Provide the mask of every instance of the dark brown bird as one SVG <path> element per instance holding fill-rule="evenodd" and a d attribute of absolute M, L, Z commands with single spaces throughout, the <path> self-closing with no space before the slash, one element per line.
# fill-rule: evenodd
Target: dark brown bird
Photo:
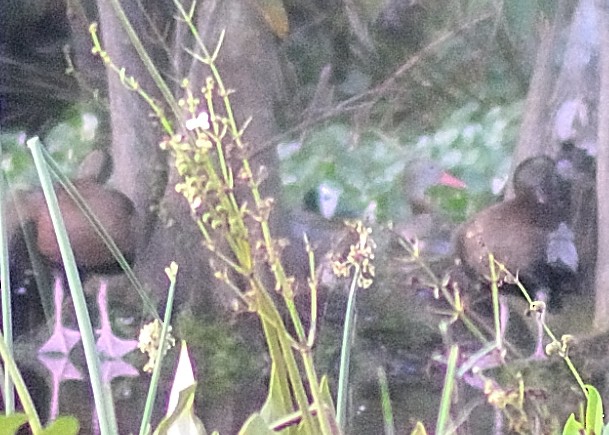
<path fill-rule="evenodd" d="M 513 179 L 515 198 L 491 206 L 479 212 L 461 227 L 457 235 L 456 244 L 456 252 L 468 272 L 477 277 L 489 277 L 488 253 L 492 252 L 497 260 L 511 272 L 518 275 L 532 290 L 542 286 L 551 286 L 553 267 L 548 260 L 551 235 L 559 229 L 565 210 L 563 196 L 564 182 L 557 173 L 555 162 L 548 157 L 532 157 L 522 162 L 516 169 Z"/>
<path fill-rule="evenodd" d="M 128 261 L 133 259 L 135 244 L 132 222 L 135 212 L 132 202 L 120 192 L 90 180 L 74 181 L 74 186 L 85 200 L 94 215 L 105 229 Z M 65 189 L 58 187 L 56 191 L 59 205 L 78 267 L 86 272 L 105 272 L 116 267 L 116 260 L 84 214 Z M 25 220 L 32 223 L 36 236 L 36 248 L 44 258 L 54 265 L 61 265 L 61 257 L 50 215 L 42 192 L 36 191 L 26 196 L 22 207 L 25 212 Z"/>
<path fill-rule="evenodd" d="M 135 238 L 132 230 L 135 213 L 134 205 L 129 198 L 122 193 L 104 184 L 112 170 L 112 160 L 106 152 L 101 150 L 92 150 L 79 165 L 77 178 L 71 182 L 91 211 L 122 253 L 129 263 L 133 260 L 135 249 Z M 67 191 L 59 183 L 54 186 L 58 202 L 77 265 L 82 273 L 107 273 L 117 268 L 116 260 L 87 217 Z M 18 225 L 29 226 L 32 230 L 36 251 L 54 268 L 61 267 L 62 260 L 53 225 L 42 190 L 38 188 L 31 191 L 14 195 L 18 214 L 9 210 L 8 216 L 9 226 L 9 236 L 19 237 Z"/>
<path fill-rule="evenodd" d="M 9 248 L 13 294 L 14 329 L 17 336 L 35 327 L 44 319 L 37 285 L 44 285 L 44 281 L 33 282 L 34 272 L 30 260 L 31 254 L 26 247 L 22 228 L 27 228 L 32 241 L 31 246 L 35 253 L 53 272 L 61 281 L 62 261 L 55 233 L 44 196 L 39 188 L 30 192 L 18 193 L 15 197 L 20 212 L 16 213 L 14 208 L 8 210 L 7 217 L 10 242 Z M 135 212 L 132 202 L 122 193 L 102 184 L 92 178 L 76 180 L 73 184 L 128 262 L 133 261 L 135 250 L 135 240 L 133 228 Z M 55 188 L 60 209 L 83 283 L 88 273 L 112 273 L 120 270 L 117 261 L 85 215 L 63 187 L 57 185 Z"/>
<path fill-rule="evenodd" d="M 493 253 L 497 261 L 503 264 L 512 274 L 517 275 L 527 290 L 535 294 L 535 299 L 544 300 L 546 292 L 550 291 L 551 302 L 559 301 L 557 297 L 565 287 L 561 287 L 565 280 L 572 278 L 577 268 L 577 259 L 571 231 L 566 224 L 565 217 L 568 208 L 565 202 L 566 181 L 559 176 L 555 162 L 544 156 L 525 159 L 516 169 L 513 180 L 515 197 L 480 211 L 461 227 L 457 234 L 456 253 L 461 260 L 467 274 L 477 280 L 488 281 L 490 274 L 488 254 Z M 544 358 L 542 319 L 538 322 L 537 343 L 534 357 Z M 506 314 L 505 303 L 502 298 L 500 302 Z M 506 318 L 502 326 L 501 335 L 505 330 Z"/>
<path fill-rule="evenodd" d="M 403 238 L 410 241 L 417 240 L 422 253 L 429 256 L 444 256 L 452 254 L 452 244 L 451 240 L 454 227 L 448 219 L 443 215 L 441 210 L 434 204 L 427 193 L 428 188 L 435 186 L 444 186 L 456 189 L 463 189 L 467 187 L 465 183 L 448 172 L 444 171 L 437 163 L 426 159 L 416 159 L 406 166 L 403 179 L 403 185 L 406 192 L 406 198 L 412 214 L 407 220 L 395 224 L 394 231 Z"/>

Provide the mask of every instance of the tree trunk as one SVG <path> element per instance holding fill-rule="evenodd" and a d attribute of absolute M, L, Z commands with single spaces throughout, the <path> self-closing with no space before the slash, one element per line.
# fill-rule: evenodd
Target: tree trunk
<path fill-rule="evenodd" d="M 609 186 L 609 18 L 607 8 L 603 6 L 598 8 L 600 20 L 600 92 L 598 114 L 598 147 L 596 181 L 597 185 L 598 221 L 598 249 L 596 265 L 596 299 L 594 321 L 595 327 L 603 332 L 609 330 L 609 200 L 606 187 Z"/>
<path fill-rule="evenodd" d="M 226 313 L 227 290 L 213 276 L 209 263 L 209 254 L 202 244 L 202 237 L 192 218 L 187 201 L 174 190 L 179 178 L 170 161 L 168 165 L 159 149 L 160 133 L 153 125 L 149 116 L 150 110 L 138 95 L 125 89 L 114 72 L 108 75 L 115 170 L 112 181 L 133 200 L 140 215 L 140 244 L 134 269 L 139 277 L 161 301 L 169 283 L 163 269 L 172 261 L 178 262 L 177 295 L 179 302 L 187 302 L 194 312 Z M 273 110 L 276 104 L 283 96 L 283 81 L 275 38 L 252 2 L 234 1 L 207 2 L 196 10 L 195 21 L 204 42 L 211 52 L 215 48 L 221 31 L 226 29 L 226 36 L 217 63 L 224 82 L 229 89 L 234 90 L 231 100 L 237 121 L 241 124 L 251 116 L 252 120 L 243 139 L 251 148 L 251 162 L 255 175 L 263 165 L 269 174 L 262 186 L 263 195 L 277 197 L 281 191 L 275 148 L 262 149 L 260 144 L 267 143 L 277 132 Z M 104 46 L 115 64 L 126 69 L 126 75 L 135 77 L 147 93 L 156 90 L 107 1 L 98 1 Z M 247 388 L 248 393 L 206 404 L 204 419 L 209 426 L 227 433 L 235 432 L 246 415 L 260 407 L 265 397 L 265 377 L 261 377 Z M 210 73 L 208 67 L 184 53 L 184 47 L 192 47 L 192 35 L 177 23 L 171 62 L 175 71 L 170 75 L 179 82 L 186 73 L 193 93 L 198 93 Z M 136 3 L 122 3 L 140 39 L 146 32 L 147 25 Z M 122 299 L 131 298 L 136 302 L 136 295 L 122 295 Z M 276 221 L 281 221 L 281 211 L 275 211 Z M 258 329 L 247 326 L 255 335 Z M 177 14 L 172 10 L 167 20 Z M 167 183 L 162 177 L 167 173 Z"/>

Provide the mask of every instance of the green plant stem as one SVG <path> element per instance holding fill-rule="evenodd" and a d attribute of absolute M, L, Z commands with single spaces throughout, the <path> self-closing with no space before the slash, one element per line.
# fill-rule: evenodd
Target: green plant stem
<path fill-rule="evenodd" d="M 450 408 L 455 381 L 455 374 L 459 349 L 457 345 L 452 345 L 449 354 L 447 362 L 447 369 L 441 400 L 440 408 L 436 425 L 436 434 L 441 435 L 447 434 L 446 427 L 449 417 Z"/>
<path fill-rule="evenodd" d="M 89 30 L 93 44 L 93 53 L 99 55 L 104 63 L 106 65 L 119 76 L 121 82 L 127 89 L 138 93 L 151 108 L 159 120 L 165 132 L 170 135 L 174 135 L 174 130 L 171 124 L 165 115 L 163 110 L 155 101 L 151 96 L 144 92 L 137 82 L 133 77 L 127 77 L 124 70 L 118 67 L 112 63 L 108 53 L 102 50 L 97 31 L 97 24 L 93 23 L 89 28 Z"/>
<path fill-rule="evenodd" d="M 579 373 L 568 355 L 565 355 L 563 358 L 569 369 L 575 378 L 577 383 L 583 392 L 584 396 L 588 399 L 588 391 Z"/>
<path fill-rule="evenodd" d="M 408 252 L 411 257 L 423 270 L 432 281 L 435 286 L 439 289 L 443 296 L 452 308 L 456 310 L 458 317 L 472 334 L 482 342 L 485 343 L 488 341 L 484 335 L 474 323 L 470 319 L 466 314 L 461 307 L 456 307 L 456 301 L 446 288 L 439 280 L 431 269 L 412 248 L 402 237 L 396 234 L 400 244 Z"/>
<path fill-rule="evenodd" d="M 497 349 L 502 349 L 503 345 L 500 320 L 499 305 L 499 297 L 498 280 L 495 265 L 494 255 L 489 252 L 488 257 L 491 281 L 491 291 L 493 311 L 494 318 L 495 334 L 495 341 Z"/>
<path fill-rule="evenodd" d="M 4 207 L 5 203 L 5 181 L 4 174 L 0 173 L 0 250 L 2 260 L 0 263 L 0 284 L 2 291 L 1 297 L 3 326 L 3 334 L 8 354 L 11 359 L 13 356 L 13 336 L 12 313 L 12 299 L 10 278 L 7 225 Z M 4 406 L 6 415 L 13 413 L 15 409 L 14 388 L 8 372 L 4 374 L 3 390 L 2 388 Z M 2 150 L 0 143 L 0 156 Z"/>
<path fill-rule="evenodd" d="M 385 435 L 395 435 L 395 426 L 393 413 L 386 374 L 382 366 L 377 367 L 377 377 L 378 377 L 381 395 L 381 405 L 383 414 L 383 418 L 385 431 Z"/>
<path fill-rule="evenodd" d="M 280 327 L 266 325 L 266 329 L 272 328 L 276 331 L 276 335 L 282 357 L 287 370 L 288 375 L 295 399 L 299 409 L 303 414 L 303 422 L 309 427 L 315 427 L 309 410 L 307 397 L 296 361 L 294 357 L 293 348 L 290 340 L 288 340 L 280 315 L 270 297 L 259 283 L 252 283 L 258 296 L 258 302 L 259 310 L 271 319 L 275 325 L 280 325 Z M 271 352 L 270 346 L 274 345 L 274 341 L 267 339 L 267 343 Z M 267 322 L 264 316 L 260 316 L 262 323 Z"/>
<path fill-rule="evenodd" d="M 321 433 L 324 435 L 331 435 L 332 433 L 331 427 L 327 417 L 327 410 L 328 404 L 323 399 L 321 390 L 313 362 L 313 356 L 310 348 L 307 347 L 305 351 L 301 351 L 305 371 L 313 400 L 316 405 L 318 410 L 317 414 L 317 418 L 321 428 Z"/>
<path fill-rule="evenodd" d="M 275 252 L 270 229 L 267 219 L 263 219 L 260 224 L 264 242 L 268 253 L 272 271 L 276 281 L 280 286 L 282 294 L 299 342 L 304 343 L 306 339 L 305 331 L 301 320 L 295 305 L 293 291 L 280 260 L 279 256 Z M 255 203 L 258 209 L 264 207 L 262 198 L 256 184 L 252 183 L 250 186 Z M 244 159 L 243 164 L 243 168 L 252 180 L 252 171 L 248 161 Z"/>
<path fill-rule="evenodd" d="M 123 28 L 127 34 L 131 43 L 136 50 L 143 64 L 163 96 L 164 99 L 171 109 L 176 120 L 182 119 L 180 109 L 175 99 L 166 83 L 163 79 L 158 69 L 148 54 L 137 34 L 133 28 L 121 5 L 119 0 L 109 0 Z"/>
<path fill-rule="evenodd" d="M 308 238 L 305 233 L 304 238 L 305 244 L 308 255 L 310 276 L 309 277 L 309 285 L 311 301 L 310 320 L 309 334 L 307 340 L 307 347 L 312 348 L 315 342 L 317 326 L 318 304 L 317 297 L 318 299 L 317 281 L 315 273 L 315 257 L 314 252 L 311 248 Z"/>
<path fill-rule="evenodd" d="M 34 435 L 42 434 L 42 426 L 38 415 L 28 390 L 17 366 L 5 342 L 4 337 L 0 333 L 0 356 L 4 363 L 7 374 L 9 375 L 13 382 L 21 403 L 23 407 L 24 411 L 27 416 L 30 427 Z"/>
<path fill-rule="evenodd" d="M 141 435 L 145 435 L 150 432 L 150 422 L 154 406 L 161 370 L 162 362 L 166 353 L 167 341 L 167 337 L 169 329 L 175 296 L 175 292 L 176 280 L 178 268 L 177 264 L 173 263 L 169 269 L 170 273 L 167 273 L 170 283 L 162 328 L 159 340 L 159 346 L 147 396 L 139 433 Z"/>
<path fill-rule="evenodd" d="M 327 421 L 326 416 L 324 412 L 318 413 L 318 420 L 320 424 L 315 424 L 309 408 L 308 401 L 304 386 L 296 361 L 290 341 L 288 340 L 285 331 L 278 331 L 279 340 L 281 345 L 281 349 L 286 362 L 286 366 L 296 401 L 303 415 L 303 421 L 307 427 L 312 428 L 316 432 L 320 431 L 324 435 L 329 435 L 331 434 Z M 305 365 L 305 372 L 309 378 L 316 382 L 316 376 L 312 367 L 310 358 L 303 358 Z M 316 393 L 314 399 L 323 412 L 324 403 L 320 401 L 320 395 Z"/>
<path fill-rule="evenodd" d="M 107 408 L 107 404 L 104 398 L 99 356 L 98 356 L 90 318 L 88 311 L 73 252 L 70 246 L 65 225 L 62 218 L 56 194 L 53 188 L 50 175 L 47 169 L 41 149 L 41 143 L 38 137 L 34 137 L 26 142 L 31 151 L 40 179 L 43 191 L 49 210 L 67 277 L 70 291 L 74 306 L 83 344 L 96 409 L 99 421 L 100 433 L 104 435 L 117 433 L 117 427 L 116 420 L 112 418 L 113 412 Z"/>
<path fill-rule="evenodd" d="M 253 282 L 259 299 L 258 309 L 270 354 L 273 361 L 278 363 L 278 369 L 283 364 L 287 371 L 287 376 L 304 423 L 308 428 L 316 428 L 324 435 L 332 435 L 326 412 L 322 412 L 325 408 L 326 404 L 323 400 L 310 349 L 299 347 L 305 371 L 313 399 L 320 411 L 317 415 L 318 426 L 314 422 L 309 407 L 307 397 L 294 354 L 293 342 L 290 337 L 272 300 L 261 284 Z M 283 394 L 290 394 L 287 390 Z"/>

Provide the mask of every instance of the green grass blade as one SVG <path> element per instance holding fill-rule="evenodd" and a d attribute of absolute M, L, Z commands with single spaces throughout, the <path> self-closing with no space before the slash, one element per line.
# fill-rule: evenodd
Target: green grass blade
<path fill-rule="evenodd" d="M 357 284 L 360 272 L 358 267 L 354 274 L 349 293 L 347 306 L 341 351 L 339 375 L 337 399 L 336 398 L 337 406 L 336 419 L 341 432 L 345 433 L 346 421 L 346 415 L 350 362 L 351 347 L 353 340 L 355 329 L 355 311 Z"/>
<path fill-rule="evenodd" d="M 117 426 L 116 421 L 112 416 L 113 412 L 108 408 L 104 396 L 104 390 L 102 385 L 101 366 L 97 350 L 90 318 L 74 256 L 68 237 L 50 175 L 45 163 L 41 148 L 42 144 L 37 136 L 27 141 L 27 145 L 31 150 L 41 183 L 44 195 L 48 205 L 51 218 L 57 238 L 72 298 L 81 335 L 97 414 L 99 421 L 100 433 L 104 435 L 117 433 Z"/>
<path fill-rule="evenodd" d="M 395 430 L 394 417 L 391 402 L 388 385 L 387 379 L 385 371 L 382 367 L 378 367 L 377 372 L 378 379 L 381 392 L 381 404 L 383 416 L 384 427 L 385 435 L 395 435 Z"/>
<path fill-rule="evenodd" d="M 459 349 L 457 345 L 451 346 L 447 363 L 447 369 L 442 395 L 439 413 L 436 426 L 436 434 L 443 435 L 446 431 L 446 427 L 450 417 L 449 415 L 453 391 L 455 383 L 455 374 Z"/>
<path fill-rule="evenodd" d="M 7 228 L 4 209 L 5 199 L 5 180 L 3 174 L 0 180 L 0 247 L 1 251 L 0 274 L 0 283 L 2 290 L 1 300 L 2 306 L 3 333 L 8 353 L 12 358 L 13 354 L 13 339 L 11 291 L 10 277 L 8 257 L 8 239 Z M 14 387 L 8 373 L 5 373 L 3 387 L 3 399 L 6 415 L 13 413 L 15 409 L 14 396 Z"/>
<path fill-rule="evenodd" d="M 178 268 L 177 264 L 173 263 L 167 270 L 167 275 L 170 281 L 170 285 L 168 295 L 160 337 L 159 352 L 156 359 L 151 379 L 150 385 L 142 418 L 139 434 L 142 435 L 149 433 L 150 423 L 151 418 L 154 407 L 156 394 L 160 377 L 162 363 L 165 353 L 167 343 L 167 339 L 175 295 L 175 291 L 176 279 Z"/>
<path fill-rule="evenodd" d="M 0 333 L 0 355 L 5 366 L 6 371 L 10 376 L 14 384 L 32 431 L 34 435 L 39 434 L 42 430 L 42 426 L 37 412 L 35 408 L 31 397 L 23 379 L 12 356 L 8 354 L 8 349 L 3 338 Z"/>

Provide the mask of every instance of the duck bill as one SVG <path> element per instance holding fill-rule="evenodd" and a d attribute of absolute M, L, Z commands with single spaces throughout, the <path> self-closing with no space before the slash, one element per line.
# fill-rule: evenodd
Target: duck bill
<path fill-rule="evenodd" d="M 467 187 L 466 183 L 451 174 L 447 172 L 443 172 L 438 183 L 438 184 L 450 187 L 457 189 L 464 189 Z"/>

